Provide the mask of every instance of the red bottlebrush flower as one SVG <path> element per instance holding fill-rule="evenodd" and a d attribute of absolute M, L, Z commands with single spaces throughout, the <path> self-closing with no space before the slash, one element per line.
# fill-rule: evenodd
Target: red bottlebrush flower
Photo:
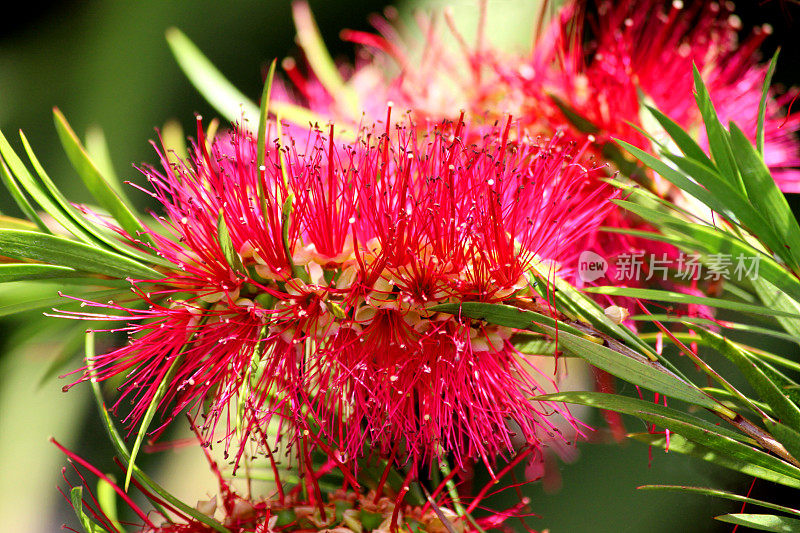
<path fill-rule="evenodd" d="M 289 137 L 265 154 L 265 165 L 258 169 L 255 139 L 241 131 L 219 137 L 207 152 L 202 137 L 191 162 L 145 170 L 154 195 L 164 206 L 163 231 L 149 230 L 158 253 L 176 265 L 161 281 L 133 280 L 134 293 L 130 302 L 84 303 L 104 310 L 99 313 L 63 313 L 74 318 L 122 320 L 131 340 L 126 346 L 93 358 L 94 378 L 101 380 L 127 373 L 118 402 L 131 401 L 130 425 L 141 419 L 151 402 L 158 401 L 165 420 L 207 401 L 206 431 L 212 431 L 222 420 L 229 443 L 238 430 L 246 436 L 279 415 L 290 440 L 309 433 L 343 457 L 357 457 L 368 443 L 387 453 L 404 443 L 403 456 L 414 461 L 442 451 L 454 453 L 458 461 L 512 451 L 520 440 L 538 446 L 542 438 L 559 438 L 553 414 L 573 423 L 569 412 L 560 405 L 530 399 L 541 391 L 534 365 L 508 341 L 514 331 L 428 311 L 432 305 L 454 301 L 502 302 L 508 299 L 535 299 L 529 270 L 570 278 L 580 251 L 609 210 L 610 188 L 598 183 L 595 171 L 580 166 L 574 144 L 527 139 L 520 132 L 512 143 L 510 118 L 502 132 L 485 128 L 480 136 L 461 121 L 419 131 L 415 126 L 390 128 L 382 135 L 366 129 L 358 143 L 336 147 L 333 137 L 314 132 L 297 146 Z M 478 145 L 462 141 L 480 138 Z"/>
<path fill-rule="evenodd" d="M 599 147 L 617 137 L 643 147 L 649 144 L 630 124 L 643 127 L 644 103 L 654 105 L 706 144 L 701 118 L 692 101 L 692 62 L 697 64 L 723 123 L 733 119 L 753 140 L 766 65 L 758 62 L 758 47 L 771 30 L 765 26 L 740 43 L 737 36 L 740 24 L 726 3 L 704 2 L 684 3 L 678 0 L 665 9 L 662 0 L 628 0 L 621 2 L 597 1 L 596 13 L 586 20 L 587 0 L 573 0 L 559 10 L 548 24 L 539 19 L 532 51 L 519 54 L 494 47 L 483 38 L 485 17 L 480 20 L 476 43 L 467 43 L 446 11 L 444 18 L 452 34 L 443 39 L 435 18 L 416 17 L 424 42 L 414 42 L 388 20 L 376 17 L 372 20 L 380 35 L 348 31 L 343 36 L 362 45 L 361 59 L 345 81 L 333 87 L 311 75 L 304 80 L 291 60 L 285 65 L 302 103 L 320 113 L 357 123 L 362 111 L 375 118 L 387 100 L 412 111 L 417 120 L 451 118 L 453 109 L 464 108 L 472 120 L 495 121 L 505 113 L 514 114 L 530 134 L 550 135 L 567 127 L 569 135 L 584 139 L 586 131 L 554 104 L 553 96 L 590 122 Z M 800 143 L 795 132 L 800 125 L 800 111 L 788 115 L 780 109 L 789 103 L 796 92 L 778 96 L 772 91 L 768 100 L 765 127 L 765 159 L 781 189 L 800 193 Z M 306 31 L 310 20 L 306 4 L 297 2 L 295 19 L 300 32 Z M 361 106 L 353 111 L 353 100 Z M 346 103 L 342 94 L 351 95 Z"/>
<path fill-rule="evenodd" d="M 649 143 L 629 123 L 641 126 L 645 112 L 641 101 L 653 105 L 698 137 L 702 145 L 706 143 L 701 117 L 690 95 L 693 89 L 692 64 L 696 65 L 704 80 L 722 122 L 735 121 L 754 141 L 759 106 L 767 65 L 758 62 L 758 47 L 772 30 L 766 25 L 740 42 L 737 36 L 742 24 L 726 3 L 706 2 L 685 3 L 677 0 L 665 8 L 664 3 L 656 0 L 629 0 L 624 2 L 598 1 L 596 16 L 589 16 L 586 24 L 591 37 L 588 44 L 574 35 L 582 30 L 583 14 L 581 8 L 566 12 L 562 19 L 562 77 L 555 90 L 576 110 L 599 128 L 599 136 L 622 138 L 643 147 Z M 800 123 L 800 112 L 787 116 L 780 108 L 791 100 L 793 92 L 777 97 L 771 91 L 768 101 L 765 125 L 765 159 L 780 187 L 787 192 L 800 192 L 800 144 L 795 133 Z"/>

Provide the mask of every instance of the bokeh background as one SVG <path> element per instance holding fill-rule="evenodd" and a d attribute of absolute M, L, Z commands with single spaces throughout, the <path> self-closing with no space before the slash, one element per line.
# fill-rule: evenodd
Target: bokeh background
<path fill-rule="evenodd" d="M 89 127 L 100 126 L 108 140 L 112 162 L 121 178 L 142 183 L 134 164 L 155 163 L 155 152 L 149 143 L 168 120 L 176 120 L 192 132 L 195 112 L 209 118 L 216 115 L 189 84 L 170 55 L 163 33 L 170 25 L 180 27 L 242 91 L 256 101 L 261 90 L 265 68 L 272 59 L 297 54 L 289 3 L 282 0 L 238 0 L 234 2 L 141 0 L 135 1 L 26 2 L 18 15 L 3 14 L 0 29 L 0 127 L 18 148 L 17 129 L 23 129 L 51 176 L 73 201 L 89 201 L 89 196 L 67 163 L 52 125 L 51 107 L 58 106 L 81 136 Z M 87 457 L 105 471 L 115 471 L 110 451 L 86 386 L 62 394 L 61 387 L 72 380 L 44 377 L 49 361 L 63 349 L 58 328 L 44 334 L 35 314 L 0 318 L 0 532 L 35 533 L 57 531 L 64 523 L 78 527 L 70 507 L 57 491 L 65 459 L 47 439 L 51 436 Z M 613 444 L 600 430 L 581 449 L 577 462 L 555 466 L 562 483 L 530 485 L 525 491 L 539 517 L 530 521 L 531 527 L 559 532 L 617 532 L 730 531 L 731 527 L 715 523 L 709 517 L 739 509 L 733 503 L 673 494 L 637 491 L 636 486 L 649 483 L 676 483 L 706 485 L 746 492 L 751 481 L 682 456 L 649 449 L 636 443 Z M 763 47 L 767 57 L 780 45 L 784 50 L 775 79 L 786 85 L 797 84 L 800 59 L 796 20 L 800 13 L 795 3 L 747 1 L 737 6 L 745 31 L 768 21 L 775 31 Z M 165 458 L 163 454 L 144 454 L 140 462 L 167 486 L 190 501 L 214 493 L 199 450 L 189 446 Z M 337 37 L 342 28 L 369 30 L 368 15 L 382 10 L 386 3 L 366 0 L 310 1 L 323 35 L 334 56 L 352 61 L 354 48 Z M 510 38 L 529 22 L 517 13 L 534 13 L 533 4 L 508 0 L 490 0 L 490 23 L 499 29 L 491 38 Z M 4 190 L 0 194 L 0 212 L 18 214 Z M 474 0 L 456 5 L 467 16 L 478 8 Z M 148 206 L 145 195 L 133 193 L 141 208 Z M 644 431 L 641 423 L 629 420 L 629 430 Z M 589 423 L 603 426 L 596 415 Z M 0 291 L 0 316 L 4 304 Z M 76 368 L 76 358 L 66 368 Z"/>

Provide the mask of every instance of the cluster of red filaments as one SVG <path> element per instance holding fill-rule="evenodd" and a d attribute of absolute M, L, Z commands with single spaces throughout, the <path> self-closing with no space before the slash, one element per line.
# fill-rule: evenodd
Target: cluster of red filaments
<path fill-rule="evenodd" d="M 387 99 L 413 111 L 418 119 L 455 118 L 453 110 L 462 106 L 474 120 L 495 121 L 505 113 L 513 113 L 529 132 L 548 136 L 562 128 L 579 140 L 592 132 L 598 156 L 601 147 L 618 137 L 646 149 L 651 142 L 636 129 L 643 128 L 654 135 L 645 105 L 654 106 L 705 143 L 701 117 L 690 97 L 694 83 L 691 67 L 696 64 L 724 125 L 731 119 L 754 141 L 759 107 L 767 65 L 759 60 L 759 47 L 772 30 L 766 24 L 740 40 L 741 20 L 734 14 L 731 2 L 694 2 L 651 0 L 571 0 L 558 9 L 544 1 L 538 20 L 533 22 L 532 47 L 528 50 L 510 50 L 493 45 L 486 31 L 487 1 L 482 0 L 475 41 L 466 39 L 450 11 L 434 16 L 416 15 L 419 32 L 405 32 L 395 10 L 389 8 L 386 18 L 372 17 L 379 34 L 354 31 L 343 32 L 343 37 L 360 45 L 362 58 L 348 74 L 347 91 L 334 90 L 312 74 L 303 78 L 293 60 L 284 64 L 296 90 L 284 90 L 280 97 L 297 101 L 312 110 L 342 122 L 357 121 L 363 109 L 373 118 Z M 781 95 L 770 89 L 765 122 L 765 160 L 783 191 L 800 191 L 800 143 L 795 132 L 800 124 L 800 114 L 781 111 L 797 94 L 796 89 Z M 295 21 L 300 33 L 310 25 L 306 3 L 296 2 Z M 349 100 L 360 102 L 354 115 Z M 451 39 L 442 39 L 442 33 L 449 31 Z"/>
<path fill-rule="evenodd" d="M 510 343 L 514 330 L 429 310 L 436 305 L 455 302 L 535 302 L 539 280 L 558 274 L 570 278 L 588 236 L 592 236 L 609 208 L 611 191 L 579 163 L 582 148 L 557 140 L 528 139 L 509 118 L 500 128 L 471 129 L 463 120 L 422 129 L 412 124 L 391 126 L 391 108 L 382 129 L 364 128 L 356 143 L 338 144 L 330 131 L 313 131 L 301 139 L 282 134 L 259 159 L 256 139 L 242 130 L 220 136 L 211 143 L 199 128 L 194 160 L 174 164 L 164 155 L 164 170 L 146 169 L 154 197 L 164 206 L 163 229 L 148 231 L 157 253 L 175 265 L 160 280 L 133 280 L 134 299 L 124 302 L 84 302 L 104 310 L 99 313 L 63 313 L 71 317 L 122 321 L 131 341 L 126 346 L 92 358 L 93 379 L 127 375 L 116 407 L 129 400 L 134 406 L 126 420 L 133 426 L 156 400 L 166 421 L 186 409 L 203 405 L 208 436 L 221 429 L 227 440 L 261 431 L 270 420 L 282 420 L 279 436 L 292 443 L 309 434 L 342 461 L 361 455 L 367 443 L 392 457 L 419 460 L 440 452 L 453 454 L 457 463 L 511 452 L 520 445 L 562 439 L 559 424 L 575 424 L 564 406 L 534 399 L 552 379 Z"/>

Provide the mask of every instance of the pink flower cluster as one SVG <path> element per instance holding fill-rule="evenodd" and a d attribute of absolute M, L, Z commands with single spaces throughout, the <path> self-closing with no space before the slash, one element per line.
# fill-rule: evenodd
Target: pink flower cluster
<path fill-rule="evenodd" d="M 492 46 L 485 30 L 486 1 L 480 2 L 483 13 L 475 43 L 466 42 L 449 11 L 441 17 L 416 17 L 422 41 L 408 36 L 393 9 L 372 21 L 380 34 L 346 31 L 342 36 L 361 45 L 358 62 L 353 70 L 346 69 L 345 90 L 332 90 L 311 72 L 304 78 L 293 60 L 284 64 L 295 87 L 284 87 L 281 98 L 296 101 L 319 113 L 343 121 L 357 122 L 363 110 L 370 117 L 379 116 L 383 102 L 392 101 L 400 108 L 412 110 L 417 120 L 453 118 L 459 108 L 466 110 L 470 119 L 492 123 L 507 114 L 515 115 L 530 134 L 549 135 L 561 130 L 572 138 L 583 139 L 591 132 L 596 156 L 603 157 L 604 146 L 615 137 L 645 148 L 650 143 L 635 127 L 648 129 L 646 105 L 654 106 L 695 135 L 702 146 L 706 143 L 701 117 L 690 97 L 693 89 L 692 65 L 696 63 L 723 123 L 733 119 L 754 140 L 760 99 L 767 65 L 759 62 L 758 48 L 772 28 L 764 26 L 739 43 L 740 20 L 733 14 L 731 2 L 694 2 L 650 0 L 597 1 L 575 0 L 568 2 L 536 30 L 531 51 L 519 53 Z M 795 132 L 800 124 L 800 111 L 787 115 L 781 109 L 797 94 L 794 90 L 780 96 L 770 91 L 765 128 L 765 159 L 782 190 L 800 193 L 800 143 Z M 295 3 L 295 20 L 301 31 L 312 23 L 305 3 Z M 448 26 L 452 39 L 442 38 L 441 18 Z"/>
<path fill-rule="evenodd" d="M 391 124 L 391 110 L 380 130 L 364 127 L 357 143 L 337 144 L 333 129 L 279 137 L 264 155 L 264 165 L 259 168 L 256 139 L 241 129 L 218 137 L 208 150 L 201 130 L 192 161 L 171 164 L 163 154 L 163 170 L 145 169 L 154 197 L 164 206 L 163 229 L 147 231 L 159 254 L 177 266 L 159 280 L 132 280 L 135 294 L 130 302 L 86 303 L 101 312 L 63 313 L 74 318 L 120 320 L 131 341 L 126 346 L 93 358 L 94 378 L 103 380 L 122 374 L 127 376 L 117 403 L 132 402 L 128 423 L 137 423 L 155 398 L 168 421 L 182 411 L 206 403 L 206 430 L 222 429 L 227 437 L 259 433 L 273 417 L 284 421 L 282 436 L 292 443 L 299 435 L 311 435 L 343 459 L 359 456 L 367 443 L 388 455 L 402 445 L 401 455 L 414 461 L 442 452 L 453 453 L 460 465 L 467 457 L 488 460 L 521 444 L 562 438 L 553 415 L 573 423 L 565 407 L 533 399 L 551 378 L 538 374 L 535 366 L 508 341 L 514 331 L 427 310 L 435 304 L 470 301 L 494 303 L 537 300 L 534 273 L 569 277 L 584 244 L 610 208 L 611 189 L 600 181 L 597 170 L 580 166 L 582 147 L 555 140 L 529 139 L 509 121 L 500 129 L 445 122 L 425 129 Z M 157 389 L 167 379 L 166 395 L 158 398 Z"/>
<path fill-rule="evenodd" d="M 557 275 L 573 283 L 579 252 L 594 249 L 610 255 L 631 250 L 629 238 L 599 234 L 599 225 L 642 227 L 613 209 L 599 162 L 614 136 L 642 145 L 647 142 L 630 124 L 644 126 L 643 104 L 652 103 L 693 132 L 701 122 L 689 100 L 692 62 L 700 69 L 723 118 L 734 117 L 753 133 L 764 68 L 753 56 L 765 32 L 737 44 L 735 19 L 725 6 L 707 2 L 686 8 L 679 1 L 666 8 L 657 0 L 632 0 L 618 3 L 599 2 L 596 15 L 588 15 L 584 1 L 568 2 L 539 33 L 533 52 L 520 56 L 488 46 L 481 28 L 475 47 L 466 42 L 447 13 L 444 17 L 457 43 L 455 48 L 440 40 L 432 19 L 419 18 L 424 37 L 422 58 L 410 59 L 411 46 L 387 20 L 375 19 L 381 35 L 347 32 L 370 55 L 343 80 L 338 72 L 303 77 L 292 60 L 283 64 L 295 88 L 278 87 L 278 99 L 295 101 L 335 120 L 329 129 L 270 129 L 265 154 L 259 154 L 255 137 L 241 128 L 207 142 L 200 127 L 192 159 L 174 164 L 162 153 L 163 170 L 145 169 L 153 195 L 164 207 L 163 228 L 147 230 L 156 252 L 174 265 L 160 280 L 132 280 L 134 294 L 129 301 L 83 302 L 101 311 L 62 313 L 73 318 L 121 321 L 131 340 L 126 346 L 95 357 L 82 380 L 126 375 L 117 407 L 128 401 L 134 406 L 125 420 L 133 427 L 156 401 L 163 416 L 156 434 L 181 411 L 203 407 L 208 437 L 220 430 L 227 441 L 261 432 L 271 420 L 280 420 L 279 437 L 291 443 L 308 436 L 343 461 L 360 455 L 368 444 L 385 454 L 415 460 L 451 452 L 459 464 L 560 438 L 559 419 L 578 425 L 563 406 L 533 399 L 551 379 L 510 342 L 515 331 L 429 310 L 436 304 L 466 302 L 509 303 L 542 309 L 535 280 Z M 798 142 L 791 130 L 800 120 L 796 113 L 780 126 L 780 98 L 769 97 L 765 154 L 784 190 L 800 189 Z M 314 29 L 308 6 L 298 1 L 294 8 L 301 36 Z M 390 100 L 409 114 L 397 124 L 392 122 Z M 357 131 L 356 141 L 344 143 L 333 131 Z M 134 246 L 143 246 L 138 235 L 126 235 Z"/>

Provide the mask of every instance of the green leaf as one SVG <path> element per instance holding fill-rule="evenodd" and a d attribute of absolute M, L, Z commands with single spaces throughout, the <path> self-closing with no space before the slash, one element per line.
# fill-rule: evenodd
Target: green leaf
<path fill-rule="evenodd" d="M 765 78 L 758 110 L 758 117 L 756 131 L 756 146 L 759 153 L 763 155 L 764 149 L 764 125 L 766 114 L 766 107 L 772 78 L 777 64 L 777 60 L 780 52 L 780 48 L 778 48 L 771 59 L 769 65 Z"/>
<path fill-rule="evenodd" d="M 121 182 L 114 169 L 106 138 L 102 129 L 97 126 L 89 126 L 86 131 L 85 144 L 86 151 L 90 158 L 95 164 L 108 183 L 128 205 L 132 205 L 127 199 Z"/>
<path fill-rule="evenodd" d="M 798 473 L 787 475 L 771 467 L 764 467 L 759 463 L 752 461 L 748 454 L 743 458 L 738 455 L 731 455 L 726 451 L 722 451 L 691 441 L 680 434 L 675 433 L 670 435 L 669 442 L 669 451 L 689 455 L 703 460 L 744 474 L 795 488 L 800 488 L 800 481 L 797 477 Z M 658 435 L 645 433 L 629 435 L 634 439 L 651 446 L 666 447 L 666 440 L 664 435 Z M 766 454 L 761 454 L 785 465 L 782 461 Z M 749 449 L 757 453 L 762 453 L 755 450 Z"/>
<path fill-rule="evenodd" d="M 517 334 L 512 337 L 510 341 L 516 350 L 527 355 L 551 355 L 555 353 L 557 346 L 555 342 L 545 337 L 537 335 L 521 334 Z"/>
<path fill-rule="evenodd" d="M 765 426 L 772 435 L 784 446 L 791 456 L 795 458 L 795 459 L 800 458 L 800 433 L 799 433 L 790 427 L 780 422 L 775 422 L 766 418 L 764 421 Z"/>
<path fill-rule="evenodd" d="M 0 265 L 0 283 L 5 282 L 53 278 L 65 278 L 85 275 L 71 268 L 60 266 L 41 264 L 19 263 L 6 263 Z"/>
<path fill-rule="evenodd" d="M 140 217 L 131 208 L 131 202 L 122 194 L 114 190 L 89 156 L 76 135 L 58 108 L 54 108 L 53 112 L 56 129 L 64 149 L 72 165 L 88 189 L 97 200 L 119 223 L 122 228 L 132 237 L 136 237 L 149 244 L 153 244 L 140 221 Z"/>
<path fill-rule="evenodd" d="M 781 239 L 782 248 L 772 250 L 782 256 L 785 251 L 783 247 L 787 248 L 795 264 L 800 263 L 800 226 L 792 212 L 785 197 L 776 184 L 762 158 L 745 135 L 735 124 L 731 122 L 730 130 L 731 143 L 734 149 L 734 156 L 742 177 L 749 198 L 755 209 L 764 214 Z"/>
<path fill-rule="evenodd" d="M 117 495 L 112 485 L 106 480 L 102 478 L 98 480 L 97 493 L 97 502 L 100 508 L 103 512 L 111 521 L 114 526 L 121 532 L 125 531 L 118 519 L 117 504 Z M 115 480 L 109 475 L 111 480 Z"/>
<path fill-rule="evenodd" d="M 39 228 L 39 230 L 45 233 L 51 233 L 23 193 L 4 161 L 0 157 L 0 177 L 23 214 Z"/>
<path fill-rule="evenodd" d="M 166 33 L 167 40 L 173 54 L 181 68 L 195 87 L 210 104 L 226 119 L 234 123 L 242 120 L 242 116 L 255 120 L 258 115 L 258 107 L 229 82 L 188 38 L 185 34 L 176 28 L 169 28 Z"/>
<path fill-rule="evenodd" d="M 752 305 L 723 299 L 692 295 L 670 291 L 608 286 L 592 287 L 584 289 L 586 292 L 643 299 L 669 302 L 681 304 L 694 304 L 725 309 L 729 309 L 741 312 L 770 316 L 788 316 L 800 319 L 800 315 L 788 312 L 784 312 L 757 305 Z"/>
<path fill-rule="evenodd" d="M 89 244 L 100 244 L 130 257 L 144 260 L 148 262 L 160 264 L 167 267 L 173 267 L 171 263 L 159 257 L 142 252 L 120 241 L 116 235 L 88 221 L 63 195 L 49 177 L 40 163 L 23 133 L 19 132 L 27 154 L 37 173 L 52 197 L 60 208 L 65 217 L 76 224 L 79 232 L 77 236 Z"/>
<path fill-rule="evenodd" d="M 718 320 L 695 317 L 677 315 L 659 314 L 649 314 L 647 315 L 632 315 L 629 320 L 638 321 L 651 322 L 655 321 L 664 322 L 681 322 L 689 324 L 696 324 L 708 326 L 717 326 L 726 329 L 741 331 L 745 331 L 751 333 L 766 335 L 797 343 L 798 339 L 792 335 L 776 330 L 757 326 L 747 323 L 741 323 L 724 320 Z M 788 365 L 795 370 L 800 371 L 800 365 L 784 358 L 780 358 L 779 364 Z M 651 340 L 654 338 L 648 334 L 640 334 L 640 338 Z M 774 361 L 773 357 L 779 357 L 772 354 L 766 354 L 770 359 Z M 757 355 L 762 356 L 761 351 Z M 677 337 L 678 333 L 673 332 Z"/>
<path fill-rule="evenodd" d="M 800 303 L 788 296 L 785 290 L 780 290 L 776 286 L 765 279 L 758 278 L 752 281 L 754 288 L 760 299 L 766 307 L 777 310 L 782 313 L 787 313 L 793 315 L 800 315 Z M 783 328 L 793 337 L 794 342 L 800 344 L 800 319 L 791 316 L 787 316 L 776 314 L 774 317 Z"/>
<path fill-rule="evenodd" d="M 566 323 L 557 321 L 550 317 L 534 312 L 503 304 L 490 304 L 478 302 L 462 302 L 436 305 L 425 309 L 430 312 L 438 312 L 452 314 L 457 317 L 465 317 L 480 320 L 494 324 L 517 329 L 530 329 L 536 325 L 541 324 L 556 327 L 561 331 L 570 332 L 577 335 L 584 335 L 585 333 Z"/>
<path fill-rule="evenodd" d="M 702 116 L 705 126 L 710 149 L 714 160 L 721 173 L 733 187 L 745 194 L 747 193 L 734 161 L 734 157 L 727 133 L 719 120 L 701 76 L 695 65 L 693 65 L 693 71 L 697 104 Z"/>
<path fill-rule="evenodd" d="M 214 519 L 203 514 L 174 496 L 158 484 L 137 467 L 133 466 L 133 476 L 141 483 L 149 487 L 165 501 L 187 515 L 220 533 L 232 533 L 229 529 Z M 105 405 L 99 383 L 95 380 L 91 380 L 92 391 L 96 401 L 99 412 L 108 436 L 116 450 L 118 455 L 124 464 L 130 462 L 130 455 L 121 436 L 115 427 L 112 419 Z M 94 333 L 87 333 L 85 339 L 87 367 L 93 373 L 92 362 L 95 356 L 94 339 Z M 156 502 L 151 499 L 151 503 L 166 517 L 171 515 Z"/>
<path fill-rule="evenodd" d="M 141 445 L 159 405 L 167 390 L 167 388 L 174 376 L 183 360 L 183 348 L 181 352 L 176 354 L 173 360 L 160 382 L 141 421 L 134 444 L 128 459 L 128 465 L 124 487 L 127 492 L 132 474 L 135 467 L 135 460 L 137 456 Z"/>
<path fill-rule="evenodd" d="M 774 456 L 754 448 L 738 441 L 693 425 L 654 414 L 650 414 L 650 416 L 657 425 L 667 428 L 691 441 L 724 454 L 734 459 L 748 463 L 794 479 L 795 483 L 800 483 L 800 469 L 793 465 Z"/>
<path fill-rule="evenodd" d="M 800 405 L 800 383 L 793 379 L 770 364 L 771 363 L 782 364 L 782 361 L 761 356 L 756 362 L 763 372 L 780 388 L 784 395 L 796 404 Z M 782 365 L 794 370 L 796 368 L 790 365 Z"/>
<path fill-rule="evenodd" d="M 663 394 L 714 410 L 721 409 L 720 405 L 693 385 L 684 381 L 659 364 L 655 363 L 646 356 L 627 347 L 625 355 L 597 343 L 606 342 L 598 337 L 593 338 L 572 326 L 540 314 L 510 306 L 475 302 L 465 302 L 461 304 L 447 304 L 432 306 L 426 310 L 433 312 L 444 312 L 517 329 L 526 329 L 547 335 L 557 340 L 559 348 L 585 360 L 597 367 L 632 383 Z M 621 343 L 619 349 L 626 349 Z"/>
<path fill-rule="evenodd" d="M 536 397 L 535 400 L 562 402 L 604 409 L 635 416 L 649 422 L 655 421 L 651 415 L 659 415 L 659 420 L 668 419 L 691 425 L 709 432 L 740 441 L 754 442 L 738 433 L 728 429 L 711 423 L 705 420 L 656 403 L 616 394 L 596 392 L 560 392 Z"/>
<path fill-rule="evenodd" d="M 259 170 L 265 163 L 267 124 L 271 95 L 272 86 L 275 73 L 276 64 L 276 60 L 273 60 L 270 66 L 265 85 L 262 94 L 257 137 L 257 164 Z M 259 195 L 260 199 L 264 193 L 260 191 Z M 260 189 L 261 185 L 260 179 L 258 183 Z"/>
<path fill-rule="evenodd" d="M 0 215 L 0 228 L 11 229 L 15 229 L 37 231 L 37 225 L 28 220 L 19 218 L 2 215 Z M 45 229 L 44 233 L 50 233 L 48 229 Z"/>
<path fill-rule="evenodd" d="M 73 509 L 86 533 L 107 533 L 107 530 L 97 524 L 83 511 L 82 486 L 75 486 L 70 491 L 70 499 Z"/>
<path fill-rule="evenodd" d="M 693 242 L 699 249 L 709 248 L 712 243 L 704 243 L 704 237 L 720 231 L 707 225 L 691 223 L 672 214 L 665 213 L 624 200 L 613 200 L 614 203 L 632 212 L 654 224 L 662 228 L 668 228 L 676 232 L 696 238 Z M 740 209 L 734 213 L 751 231 L 757 231 L 756 235 L 763 240 L 764 244 L 773 249 L 777 247 L 782 249 L 780 238 L 773 232 L 768 222 L 751 208 L 748 202 L 732 192 L 722 193 L 713 193 L 720 198 L 725 197 L 725 206 Z M 747 251 L 753 247 L 748 245 L 743 248 Z"/>
<path fill-rule="evenodd" d="M 297 40 L 312 70 L 331 97 L 344 102 L 345 108 L 349 111 L 351 119 L 357 120 L 362 110 L 358 100 L 358 96 L 354 89 L 346 84 L 325 45 L 307 2 L 303 0 L 292 2 L 292 12 L 297 34 Z"/>
<path fill-rule="evenodd" d="M 762 400 L 769 404 L 775 414 L 786 424 L 796 430 L 800 430 L 800 409 L 782 393 L 774 381 L 770 380 L 767 376 L 753 361 L 750 355 L 744 350 L 727 339 L 703 328 L 695 328 L 696 333 L 721 354 L 735 364 Z"/>
<path fill-rule="evenodd" d="M 222 74 L 182 32 L 176 28 L 169 28 L 165 34 L 171 50 L 179 65 L 192 84 L 205 99 L 225 118 L 230 122 L 237 123 L 245 119 L 255 120 L 260 114 L 257 106 L 230 83 Z M 285 102 L 272 102 L 271 107 L 276 113 L 280 113 L 283 118 L 301 126 L 317 123 L 324 124 L 328 122 L 328 118 L 305 108 Z M 340 132 L 340 137 L 344 140 L 355 140 L 354 132 L 347 133 Z"/>
<path fill-rule="evenodd" d="M 771 408 L 767 404 L 748 397 L 744 401 L 741 394 L 736 394 L 730 391 L 713 387 L 702 387 L 703 390 L 718 400 L 730 402 L 736 407 L 732 410 L 746 409 L 761 417 L 762 412 L 772 415 Z"/>
<path fill-rule="evenodd" d="M 740 513 L 717 516 L 715 519 L 723 522 L 740 525 L 759 530 L 778 533 L 796 533 L 800 532 L 800 520 L 793 518 L 764 514 L 749 514 Z"/>
<path fill-rule="evenodd" d="M 621 228 L 603 228 L 605 231 L 628 234 L 672 244 L 679 248 L 689 252 L 702 252 L 708 255 L 721 254 L 731 257 L 731 274 L 736 274 L 734 260 L 748 261 L 757 268 L 757 276 L 746 275 L 742 276 L 746 272 L 739 272 L 739 278 L 746 278 L 754 284 L 760 293 L 768 291 L 767 285 L 780 288 L 768 300 L 762 299 L 768 308 L 777 308 L 781 311 L 795 315 L 800 315 L 800 304 L 791 302 L 789 295 L 800 302 L 800 281 L 770 256 L 738 237 L 715 227 L 692 223 L 657 212 L 653 210 L 623 201 L 617 201 L 618 204 L 628 209 L 652 223 L 660 227 L 662 233 L 646 232 Z M 785 320 L 798 325 L 796 333 L 800 336 L 800 321 L 790 318 Z M 781 316 L 776 316 L 782 324 Z"/>
<path fill-rule="evenodd" d="M 220 210 L 217 223 L 217 231 L 218 240 L 222 253 L 231 269 L 236 273 L 242 274 L 246 275 L 246 271 L 243 265 L 241 258 L 235 248 L 231 239 L 225 220 L 223 210 Z"/>
<path fill-rule="evenodd" d="M 86 244 L 55 236 L 31 231 L 4 229 L 0 229 L 0 249 L 5 256 L 20 259 L 30 259 L 64 267 L 105 275 L 121 279 L 136 278 L 156 280 L 164 277 L 160 273 L 127 257 Z"/>
<path fill-rule="evenodd" d="M 615 323 L 607 317 L 604 310 L 593 300 L 560 278 L 555 277 L 555 298 L 563 305 L 570 305 L 578 317 L 593 326 L 596 330 L 621 340 L 631 347 L 649 355 L 649 359 L 655 359 L 656 354 L 651 348 L 626 326 Z"/>
<path fill-rule="evenodd" d="M 619 144 L 635 157 L 641 161 L 660 175 L 678 187 L 692 195 L 705 203 L 708 202 L 714 205 L 713 209 L 723 212 L 724 206 L 722 202 L 710 195 L 708 191 L 693 181 L 688 178 L 681 172 L 671 167 L 658 158 L 647 152 L 636 147 L 631 144 L 621 140 L 615 140 Z"/>
<path fill-rule="evenodd" d="M 595 134 L 599 133 L 600 129 L 588 119 L 578 113 L 562 99 L 554 94 L 548 94 L 548 96 L 572 125 L 582 133 Z"/>
<path fill-rule="evenodd" d="M 78 224 L 74 220 L 64 209 L 61 203 L 55 199 L 36 181 L 8 142 L 4 135 L 0 131 L 0 154 L 7 164 L 11 171 L 22 187 L 31 197 L 37 203 L 59 224 L 71 233 L 83 241 L 89 243 L 96 243 L 96 239 Z M 62 203 L 67 204 L 65 198 Z"/>
<path fill-rule="evenodd" d="M 61 296 L 40 298 L 17 302 L 0 304 L 0 317 L 14 315 L 26 312 L 52 307 L 65 301 Z M 119 288 L 114 290 L 99 291 L 80 294 L 82 298 L 100 301 L 105 298 L 116 296 L 120 294 Z M 64 291 L 69 290 L 65 287 Z"/>
<path fill-rule="evenodd" d="M 673 491 L 687 493 L 692 493 L 722 498 L 767 508 L 792 514 L 800 515 L 800 511 L 787 507 L 756 499 L 717 489 L 701 487 L 670 485 L 644 485 L 637 488 L 643 490 L 658 490 Z"/>
<path fill-rule="evenodd" d="M 654 107 L 649 106 L 645 106 L 666 132 L 668 133 L 675 144 L 688 158 L 693 159 L 708 167 L 713 167 L 713 164 L 704 151 L 691 136 L 678 124 Z"/>

